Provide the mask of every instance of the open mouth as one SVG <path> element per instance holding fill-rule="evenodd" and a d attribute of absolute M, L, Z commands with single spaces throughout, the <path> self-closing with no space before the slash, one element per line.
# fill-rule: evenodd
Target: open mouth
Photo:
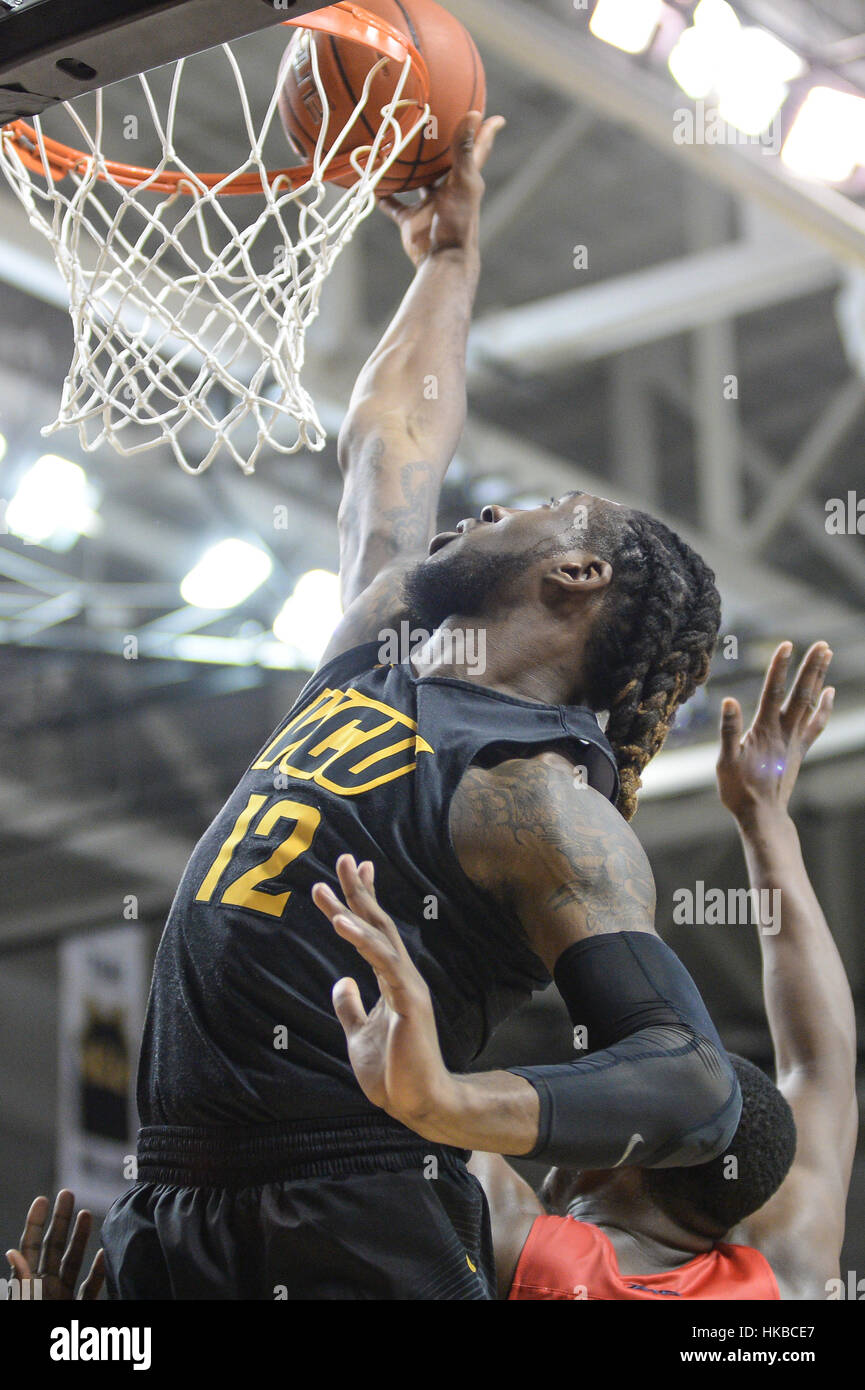
<path fill-rule="evenodd" d="M 433 537 L 429 545 L 428 555 L 431 556 L 448 544 L 459 537 L 459 533 L 455 532 L 442 532 Z"/>

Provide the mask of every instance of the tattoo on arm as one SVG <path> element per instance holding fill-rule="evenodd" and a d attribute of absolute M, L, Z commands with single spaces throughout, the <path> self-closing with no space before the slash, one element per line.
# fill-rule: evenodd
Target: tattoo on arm
<path fill-rule="evenodd" d="M 399 553 L 422 549 L 428 546 L 435 521 L 438 501 L 439 483 L 430 464 L 424 461 L 403 464 L 400 469 L 400 484 L 403 500 L 400 504 L 384 509 L 382 513 L 382 519 L 390 530 L 395 551 Z"/>
<path fill-rule="evenodd" d="M 455 848 L 468 875 L 510 912 L 515 912 L 532 941 L 572 939 L 619 930 L 652 930 L 656 890 L 648 860 L 633 832 L 606 799 L 588 788 L 576 786 L 563 758 L 559 767 L 535 758 L 509 760 L 493 769 L 469 768 L 452 802 L 451 823 Z"/>
<path fill-rule="evenodd" d="M 345 586 L 346 604 L 363 591 L 384 567 L 400 559 L 419 558 L 425 553 L 435 525 L 440 487 L 439 473 L 430 462 L 423 459 L 399 462 L 393 456 L 393 447 L 380 434 L 369 441 L 362 458 L 349 475 L 340 512 L 341 570 Z"/>

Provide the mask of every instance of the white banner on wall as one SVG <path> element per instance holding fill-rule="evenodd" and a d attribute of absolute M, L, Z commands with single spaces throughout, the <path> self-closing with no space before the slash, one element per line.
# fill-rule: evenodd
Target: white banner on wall
<path fill-rule="evenodd" d="M 79 1204 L 103 1214 L 133 1176 L 130 1159 L 134 1155 L 137 1124 L 134 1093 L 136 1065 L 147 997 L 146 934 L 140 926 L 132 924 L 66 940 L 60 947 L 58 1121 L 57 1186 L 71 1188 Z"/>

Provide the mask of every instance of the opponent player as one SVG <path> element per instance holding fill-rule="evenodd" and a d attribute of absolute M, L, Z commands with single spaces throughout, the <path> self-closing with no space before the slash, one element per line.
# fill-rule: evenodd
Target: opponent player
<path fill-rule="evenodd" d="M 732 1059 L 743 1094 L 742 1119 L 726 1154 L 688 1168 L 645 1169 L 630 1167 L 578 1172 L 561 1167 L 551 1170 L 538 1197 L 498 1154 L 476 1153 L 469 1164 L 484 1186 L 490 1203 L 500 1294 L 513 1300 L 825 1299 L 837 1277 L 857 1125 L 855 1078 L 856 1044 L 853 1003 L 843 966 L 808 878 L 787 806 L 803 757 L 828 721 L 835 692 L 822 688 L 832 654 L 824 642 L 809 649 L 788 698 L 784 696 L 791 646 L 779 647 L 770 665 L 757 715 L 743 740 L 741 708 L 735 700 L 724 701 L 718 777 L 721 799 L 737 820 L 753 890 L 780 890 L 782 913 L 779 932 L 760 932 L 765 999 L 774 1044 L 777 1087 L 758 1068 L 741 1058 Z M 460 1132 L 452 1117 L 460 1104 L 439 1060 L 426 987 L 401 947 L 400 938 L 375 903 L 368 866 L 360 874 L 370 890 L 361 916 L 328 907 L 335 926 L 378 972 L 383 998 L 367 1019 L 351 1001 L 350 985 L 340 984 L 341 1014 L 355 1071 L 366 1093 L 389 1112 L 441 1139 Z M 484 1098 L 484 1077 L 459 1080 Z"/>
<path fill-rule="evenodd" d="M 549 978 L 614 1055 L 605 1073 L 588 1064 L 497 1077 L 491 1109 L 514 1120 L 513 1149 L 575 1164 L 689 1164 L 722 1152 L 738 1121 L 740 1098 L 734 1073 L 688 973 L 653 933 L 654 885 L 645 856 L 629 828 L 641 769 L 661 744 L 677 706 L 705 679 L 718 628 L 718 598 L 709 569 L 674 534 L 650 517 L 577 493 L 524 513 L 495 505 L 431 541 L 440 487 L 465 416 L 465 346 L 478 270 L 479 172 L 501 122 L 472 113 L 456 133 L 451 174 L 413 208 L 392 209 L 417 272 L 402 304 L 357 381 L 338 446 L 346 484 L 339 516 L 344 613 L 320 667 L 194 851 L 174 901 L 157 957 L 139 1070 L 138 1180 L 111 1209 L 104 1230 L 108 1293 L 127 1298 L 489 1298 L 493 1279 L 486 1203 L 465 1162 L 469 1147 L 496 1147 L 488 1127 L 433 1145 L 373 1107 L 355 1082 L 330 994 L 355 954 L 322 919 L 311 893 L 344 851 L 377 862 L 382 893 L 431 989 L 448 1067 L 462 1073 L 497 1023 Z M 404 660 L 382 655 L 406 617 L 430 630 L 430 640 Z M 461 633 L 468 651 L 481 632 L 486 640 L 486 664 L 457 660 Z M 376 998 L 370 970 L 358 980 L 363 999 Z M 593 711 L 610 711 L 603 734 Z M 424 1178 L 432 1155 L 439 1180 Z"/>
<path fill-rule="evenodd" d="M 74 1299 L 85 1251 L 92 1226 L 92 1214 L 84 1209 L 75 1212 L 75 1194 L 63 1188 L 57 1195 L 53 1209 L 45 1196 L 36 1197 L 28 1210 L 18 1248 L 9 1249 L 5 1254 L 10 1267 L 10 1279 L 18 1280 L 21 1286 L 20 1298 L 28 1302 L 37 1297 L 44 1301 L 62 1301 Z M 103 1250 L 98 1250 L 78 1290 L 77 1299 L 91 1301 L 98 1299 L 104 1281 Z M 32 1280 L 38 1281 L 38 1295 L 25 1287 Z M 10 1287 L 9 1298 L 15 1298 Z"/>

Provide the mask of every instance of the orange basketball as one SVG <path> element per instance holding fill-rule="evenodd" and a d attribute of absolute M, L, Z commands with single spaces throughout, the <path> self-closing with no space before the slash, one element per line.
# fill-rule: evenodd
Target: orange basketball
<path fill-rule="evenodd" d="M 431 119 L 389 169 L 377 188 L 382 195 L 431 184 L 450 169 L 450 144 L 457 122 L 470 110 L 484 111 L 486 96 L 485 77 L 479 54 L 468 31 L 457 18 L 432 0 L 361 0 L 362 7 L 401 31 L 421 53 L 429 70 Z M 353 40 L 299 28 L 292 38 L 282 60 L 279 110 L 284 130 L 293 149 L 304 159 L 312 158 L 321 124 L 321 102 L 311 67 L 310 46 L 315 46 L 319 70 L 330 108 L 328 132 L 336 138 L 361 96 L 365 79 L 381 55 Z M 370 143 L 380 126 L 380 111 L 393 97 L 402 65 L 390 57 L 373 80 L 365 108 L 341 147 L 341 153 Z M 354 175 L 333 180 L 345 187 L 354 182 Z M 409 98 L 415 91 L 410 78 L 403 93 Z"/>

